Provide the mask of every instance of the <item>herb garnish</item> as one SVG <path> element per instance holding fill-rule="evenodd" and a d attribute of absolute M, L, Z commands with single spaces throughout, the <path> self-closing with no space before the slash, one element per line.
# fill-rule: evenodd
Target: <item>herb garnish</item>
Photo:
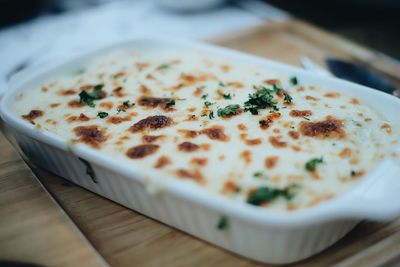
<path fill-rule="evenodd" d="M 103 119 L 104 118 L 108 117 L 109 114 L 106 112 L 99 112 L 97 115 L 98 117 Z"/>
<path fill-rule="evenodd" d="M 122 105 L 118 106 L 117 111 L 118 113 L 122 112 L 126 112 L 126 109 L 130 108 L 128 107 L 132 107 L 136 104 L 135 103 L 131 103 L 130 100 L 127 100 L 123 102 Z"/>
<path fill-rule="evenodd" d="M 289 80 L 292 85 L 297 85 L 298 83 L 297 77 L 294 76 L 289 79 Z"/>
<path fill-rule="evenodd" d="M 252 175 L 255 177 L 261 179 L 269 179 L 269 177 L 264 173 L 260 171 L 261 172 L 256 172 Z"/>
<path fill-rule="evenodd" d="M 323 162 L 323 157 L 319 158 L 314 158 L 306 162 L 305 167 L 306 170 L 311 171 L 315 171 L 316 168 L 318 164 L 322 164 Z"/>
<path fill-rule="evenodd" d="M 221 81 L 219 81 L 219 86 L 223 87 L 227 86 Z"/>
<path fill-rule="evenodd" d="M 82 158 L 78 158 L 86 167 L 86 174 L 89 175 L 94 183 L 98 183 L 96 175 L 90 163 L 84 159 Z"/>
<path fill-rule="evenodd" d="M 225 99 L 232 99 L 232 95 L 228 93 L 229 94 L 226 94 L 220 91 L 218 91 L 219 96 L 220 95 Z"/>
<path fill-rule="evenodd" d="M 355 172 L 357 171 L 351 170 L 351 175 L 352 177 L 356 176 L 357 173 Z"/>
<path fill-rule="evenodd" d="M 92 88 L 97 91 L 98 90 L 102 90 L 102 89 L 104 86 L 104 84 L 100 84 L 96 85 Z"/>
<path fill-rule="evenodd" d="M 209 117 L 210 120 L 214 118 L 214 113 L 215 112 L 211 111 L 210 110 Z"/>
<path fill-rule="evenodd" d="M 296 190 L 296 189 L 300 186 L 296 184 L 292 184 L 282 189 L 265 186 L 258 187 L 258 188 L 250 192 L 247 199 L 247 203 L 258 206 L 263 204 L 269 202 L 276 200 L 278 197 L 282 197 L 286 199 L 286 200 L 290 200 L 295 196 Z"/>
<path fill-rule="evenodd" d="M 302 118 L 308 121 L 310 121 L 310 118 L 306 117 L 304 117 Z"/>
<path fill-rule="evenodd" d="M 79 94 L 80 99 L 80 103 L 85 103 L 90 107 L 95 107 L 95 105 L 93 101 L 97 99 L 101 98 L 101 95 L 96 92 L 89 92 L 89 93 L 85 91 L 81 91 Z"/>
<path fill-rule="evenodd" d="M 171 66 L 168 64 L 163 64 L 159 65 L 156 69 L 157 70 L 164 70 L 169 68 Z"/>
<path fill-rule="evenodd" d="M 175 105 L 176 103 L 175 99 L 171 99 L 167 101 L 166 104 L 166 108 L 169 108 Z"/>
<path fill-rule="evenodd" d="M 257 115 L 259 109 L 271 108 L 275 111 L 278 111 L 277 103 L 273 101 L 273 97 L 272 93 L 275 92 L 277 87 L 275 85 L 273 90 L 269 89 L 263 86 L 259 86 L 261 87 L 253 87 L 258 90 L 253 94 L 249 94 L 249 100 L 244 103 L 244 111 L 250 111 L 252 115 Z"/>
<path fill-rule="evenodd" d="M 217 111 L 218 116 L 223 118 L 232 116 L 237 114 L 238 111 L 240 107 L 240 105 L 236 104 L 232 104 L 234 105 L 229 105 L 223 108 L 219 108 Z"/>
<path fill-rule="evenodd" d="M 205 107 L 207 108 L 216 103 L 212 103 L 208 101 L 205 101 L 204 104 Z"/>
<path fill-rule="evenodd" d="M 292 98 L 289 94 L 285 92 L 284 95 L 284 102 L 289 104 L 290 103 L 292 102 Z"/>
<path fill-rule="evenodd" d="M 216 229 L 223 230 L 229 228 L 229 222 L 227 217 L 223 216 L 219 219 L 219 220 L 216 226 L 218 228 Z"/>
<path fill-rule="evenodd" d="M 206 100 L 206 99 L 208 96 L 208 94 L 205 94 L 201 96 L 201 99 Z"/>

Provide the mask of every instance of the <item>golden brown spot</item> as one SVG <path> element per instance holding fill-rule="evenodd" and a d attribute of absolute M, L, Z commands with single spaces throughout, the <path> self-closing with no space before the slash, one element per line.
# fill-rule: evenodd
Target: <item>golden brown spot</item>
<path fill-rule="evenodd" d="M 146 79 L 150 80 L 154 80 L 155 79 L 153 75 L 151 74 L 147 74 L 146 77 Z"/>
<path fill-rule="evenodd" d="M 200 96 L 203 94 L 203 88 L 201 87 L 197 87 L 195 91 L 193 92 L 193 96 L 199 97 Z"/>
<path fill-rule="evenodd" d="M 352 98 L 350 102 L 351 104 L 358 105 L 360 104 L 360 101 L 356 98 Z"/>
<path fill-rule="evenodd" d="M 328 193 L 326 194 L 314 197 L 308 204 L 307 206 L 310 207 L 314 206 L 322 202 L 332 199 L 334 196 L 334 194 L 330 193 Z"/>
<path fill-rule="evenodd" d="M 103 102 L 99 104 L 100 107 L 105 108 L 108 110 L 111 110 L 113 107 L 113 102 Z"/>
<path fill-rule="evenodd" d="M 190 162 L 192 164 L 194 164 L 200 166 L 206 166 L 208 161 L 208 159 L 206 158 L 198 158 L 194 157 L 196 158 L 192 158 Z"/>
<path fill-rule="evenodd" d="M 117 124 L 121 124 L 121 123 L 126 121 L 130 121 L 130 117 L 128 116 L 124 117 L 118 116 L 111 116 L 113 117 L 109 117 L 107 120 L 108 123 Z"/>
<path fill-rule="evenodd" d="M 176 175 L 181 178 L 188 179 L 192 180 L 200 184 L 204 184 L 205 182 L 204 178 L 200 171 L 198 170 L 191 171 L 184 169 L 179 169 L 176 171 Z"/>
<path fill-rule="evenodd" d="M 217 158 L 221 161 L 225 159 L 225 155 L 221 155 Z"/>
<path fill-rule="evenodd" d="M 354 171 L 351 173 L 351 177 L 354 179 L 356 179 L 364 175 L 365 173 L 366 172 L 362 170 L 360 171 Z"/>
<path fill-rule="evenodd" d="M 78 108 L 83 107 L 87 104 L 83 103 L 82 103 L 78 100 L 72 100 L 68 102 L 68 106 L 72 108 Z"/>
<path fill-rule="evenodd" d="M 269 141 L 273 147 L 278 148 L 283 148 L 287 146 L 287 143 L 283 141 L 281 141 L 279 137 L 271 136 L 269 137 Z"/>
<path fill-rule="evenodd" d="M 296 91 L 301 92 L 305 90 L 304 86 L 299 86 L 296 90 Z"/>
<path fill-rule="evenodd" d="M 344 150 L 343 148 L 339 154 L 340 157 L 342 158 L 346 158 L 351 156 L 352 150 L 349 148 L 344 148 Z"/>
<path fill-rule="evenodd" d="M 196 108 L 195 107 L 191 107 L 186 110 L 189 112 L 195 112 L 196 110 Z"/>
<path fill-rule="evenodd" d="M 149 95 L 150 94 L 151 96 L 152 92 L 147 86 L 146 86 L 142 84 L 141 84 L 139 89 L 142 94 L 147 94 Z"/>
<path fill-rule="evenodd" d="M 63 90 L 58 91 L 58 94 L 63 96 L 72 95 L 76 95 L 77 93 L 77 91 L 70 89 L 65 89 L 67 90 L 61 89 Z"/>
<path fill-rule="evenodd" d="M 48 88 L 47 87 L 43 87 L 42 86 L 41 91 L 45 93 L 48 92 Z"/>
<path fill-rule="evenodd" d="M 144 145 L 139 145 L 132 147 L 131 148 L 127 150 L 126 155 L 127 156 L 132 159 L 136 159 L 143 158 L 150 155 L 155 153 L 159 148 L 160 147 L 159 145 L 151 144 L 142 144 Z"/>
<path fill-rule="evenodd" d="M 266 117 L 266 118 L 259 121 L 260 128 L 265 130 L 269 128 L 273 122 L 281 117 L 281 113 L 277 112 L 275 112 L 270 114 Z"/>
<path fill-rule="evenodd" d="M 365 118 L 364 120 L 365 122 L 369 122 L 373 120 L 370 118 Z"/>
<path fill-rule="evenodd" d="M 99 129 L 99 127 L 95 125 L 91 125 L 89 126 L 78 126 L 74 128 L 73 129 L 75 135 L 79 137 L 81 142 L 83 142 L 95 148 L 99 147 L 101 143 L 105 142 L 107 139 L 104 128 L 103 130 Z"/>
<path fill-rule="evenodd" d="M 114 77 L 112 78 L 116 79 L 124 76 L 127 74 L 123 71 L 120 71 L 118 72 L 112 76 Z"/>
<path fill-rule="evenodd" d="M 391 134 L 392 133 L 392 129 L 391 125 L 387 124 L 389 123 L 385 123 L 383 124 L 382 124 L 380 128 L 385 130 L 387 134 Z"/>
<path fill-rule="evenodd" d="M 313 114 L 311 110 L 291 110 L 289 114 L 290 116 L 295 117 L 304 117 L 311 116 Z"/>
<path fill-rule="evenodd" d="M 153 143 L 157 141 L 159 139 L 161 139 L 165 137 L 165 135 L 143 135 L 142 137 L 142 141 L 145 143 Z"/>
<path fill-rule="evenodd" d="M 246 164 L 250 164 L 252 160 L 252 152 L 249 150 L 245 150 L 243 151 L 242 151 L 240 155 L 245 162 Z"/>
<path fill-rule="evenodd" d="M 162 115 L 158 115 L 154 116 L 150 116 L 146 118 L 139 121 L 131 126 L 129 129 L 130 132 L 135 133 L 146 129 L 155 130 L 166 127 L 170 126 L 173 122 L 173 120 L 169 117 Z"/>
<path fill-rule="evenodd" d="M 35 119 L 44 115 L 44 112 L 41 110 L 31 110 L 28 114 L 20 116 L 24 119 L 28 121 L 32 124 L 35 125 L 34 119 L 35 121 Z"/>
<path fill-rule="evenodd" d="M 48 119 L 45 121 L 49 124 L 53 125 L 57 125 L 57 121 L 56 121 L 52 119 Z"/>
<path fill-rule="evenodd" d="M 138 99 L 138 104 L 141 106 L 143 106 L 151 108 L 161 107 L 163 110 L 168 111 L 173 110 L 169 105 L 173 99 L 171 98 L 164 98 L 145 96 L 143 96 Z"/>
<path fill-rule="evenodd" d="M 52 108 L 55 108 L 61 105 L 60 103 L 54 103 L 50 104 L 51 109 Z"/>
<path fill-rule="evenodd" d="M 209 128 L 206 128 L 200 131 L 200 134 L 204 134 L 209 138 L 213 140 L 216 140 L 226 142 L 230 140 L 229 136 L 225 135 L 224 130 L 225 129 L 221 126 L 213 126 Z"/>
<path fill-rule="evenodd" d="M 211 145 L 207 143 L 203 144 L 201 144 L 200 147 L 202 150 L 207 151 L 210 149 Z"/>
<path fill-rule="evenodd" d="M 189 130 L 179 129 L 178 132 L 184 134 L 185 137 L 188 138 L 195 138 L 198 134 L 198 132 L 193 130 Z"/>
<path fill-rule="evenodd" d="M 242 131 L 246 131 L 248 128 L 242 123 L 240 124 L 239 125 L 238 123 L 237 128 Z"/>
<path fill-rule="evenodd" d="M 256 138 L 254 139 L 246 139 L 245 141 L 246 145 L 252 146 L 259 145 L 262 143 L 262 139 L 260 138 Z"/>
<path fill-rule="evenodd" d="M 281 84 L 280 80 L 276 79 L 267 79 L 269 80 L 264 80 L 263 83 L 270 85 L 279 85 Z"/>
<path fill-rule="evenodd" d="M 160 169 L 166 166 L 167 164 L 168 166 L 171 162 L 170 158 L 166 156 L 161 156 L 156 162 L 154 166 L 156 168 Z"/>
<path fill-rule="evenodd" d="M 239 193 L 241 190 L 241 188 L 233 181 L 229 180 L 225 182 L 221 193 Z"/>
<path fill-rule="evenodd" d="M 189 74 L 182 73 L 180 77 L 180 79 L 184 84 L 186 86 L 190 86 L 200 82 L 204 82 L 208 80 L 216 80 L 217 78 L 214 74 L 210 73 L 203 73 L 197 76 Z"/>
<path fill-rule="evenodd" d="M 307 95 L 306 97 L 305 95 L 305 99 L 308 100 L 314 101 L 318 101 L 319 99 L 315 97 Z"/>
<path fill-rule="evenodd" d="M 300 208 L 298 204 L 290 203 L 291 202 L 287 203 L 287 208 L 286 206 L 287 211 L 294 211 L 299 209 Z"/>
<path fill-rule="evenodd" d="M 82 113 L 81 112 L 79 116 L 72 116 L 68 117 L 67 121 L 69 122 L 78 121 L 88 121 L 91 119 L 84 114 Z"/>
<path fill-rule="evenodd" d="M 298 146 L 292 145 L 291 147 L 293 151 L 297 152 L 301 151 L 301 148 Z"/>
<path fill-rule="evenodd" d="M 184 142 L 178 145 L 178 150 L 184 152 L 193 152 L 199 149 L 200 147 L 199 145 L 189 142 Z"/>
<path fill-rule="evenodd" d="M 341 96 L 341 94 L 337 92 L 328 92 L 324 94 L 325 97 L 332 98 L 337 98 Z"/>
<path fill-rule="evenodd" d="M 289 131 L 288 134 L 291 138 L 296 140 L 299 139 L 299 133 L 296 131 Z"/>
<path fill-rule="evenodd" d="M 279 159 L 279 157 L 277 156 L 270 156 L 265 159 L 264 164 L 267 169 L 271 169 L 275 167 Z"/>
<path fill-rule="evenodd" d="M 123 87 L 120 86 L 112 90 L 114 96 L 119 97 L 123 97 L 127 95 L 122 92 L 123 91 Z"/>
<path fill-rule="evenodd" d="M 343 122 L 330 116 L 327 116 L 326 120 L 322 121 L 314 122 L 301 122 L 300 125 L 300 131 L 303 135 L 311 137 L 327 138 L 328 137 L 343 138 L 345 137 L 345 133 L 343 129 Z"/>
<path fill-rule="evenodd" d="M 143 62 L 138 62 L 134 64 L 136 65 L 135 66 L 139 69 L 141 70 L 142 69 L 149 67 L 149 63 Z"/>
<path fill-rule="evenodd" d="M 274 132 L 272 133 L 279 134 L 280 133 L 280 129 L 276 128 L 275 127 L 272 131 Z"/>
<path fill-rule="evenodd" d="M 244 86 L 241 82 L 235 81 L 233 82 L 227 82 L 226 85 L 229 86 L 237 88 L 243 88 Z"/>
<path fill-rule="evenodd" d="M 199 119 L 195 116 L 197 115 L 192 114 L 188 114 L 186 117 L 185 121 L 196 121 Z"/>
<path fill-rule="evenodd" d="M 221 65 L 220 68 L 222 72 L 226 73 L 230 71 L 231 67 L 228 65 Z"/>

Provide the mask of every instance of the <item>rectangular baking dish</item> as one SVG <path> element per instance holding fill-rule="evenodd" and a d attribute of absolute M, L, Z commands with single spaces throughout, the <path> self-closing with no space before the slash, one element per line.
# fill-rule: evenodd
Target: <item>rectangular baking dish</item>
<path fill-rule="evenodd" d="M 223 248 L 251 259 L 266 263 L 292 263 L 309 257 L 328 247 L 345 235 L 362 219 L 380 220 L 390 220 L 400 215 L 400 202 L 397 195 L 400 190 L 400 163 L 390 158 L 386 158 L 372 170 L 353 188 L 346 193 L 334 199 L 311 208 L 292 212 L 276 212 L 242 203 L 234 203 L 220 196 L 214 195 L 193 184 L 176 180 L 160 184 L 156 176 L 152 172 L 139 170 L 138 166 L 123 164 L 109 156 L 83 145 L 70 146 L 68 142 L 55 134 L 41 130 L 23 120 L 12 112 L 10 108 L 17 95 L 51 76 L 80 68 L 89 60 L 106 51 L 113 49 L 126 49 L 138 51 L 172 48 L 192 49 L 210 54 L 228 57 L 241 62 L 247 62 L 278 72 L 289 73 L 301 77 L 302 83 L 319 85 L 333 91 L 341 91 L 355 95 L 365 103 L 373 107 L 395 126 L 400 123 L 400 100 L 391 96 L 372 89 L 330 77 L 322 77 L 297 68 L 253 56 L 214 46 L 182 40 L 170 40 L 155 38 L 139 38 L 97 50 L 89 54 L 79 56 L 73 59 L 61 60 L 18 73 L 11 81 L 9 89 L 2 98 L 0 110 L 0 114 L 7 127 L 15 137 L 23 152 L 34 162 L 46 169 L 69 180 L 78 185 L 159 221 Z M 222 230 L 215 227 L 222 216 L 229 220 L 229 227 Z M 97 183 L 93 182 L 88 173 L 88 168 L 96 174 Z M 400 145 L 395 152 L 400 153 Z"/>

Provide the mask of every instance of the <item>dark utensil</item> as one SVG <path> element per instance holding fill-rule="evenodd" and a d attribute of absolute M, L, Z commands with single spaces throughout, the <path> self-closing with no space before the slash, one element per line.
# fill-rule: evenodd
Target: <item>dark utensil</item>
<path fill-rule="evenodd" d="M 343 79 L 356 83 L 360 84 L 382 91 L 389 94 L 393 94 L 396 90 L 396 87 L 390 82 L 379 74 L 370 70 L 362 65 L 341 60 L 337 59 L 329 58 L 325 60 L 325 61 L 330 71 L 336 76 Z"/>

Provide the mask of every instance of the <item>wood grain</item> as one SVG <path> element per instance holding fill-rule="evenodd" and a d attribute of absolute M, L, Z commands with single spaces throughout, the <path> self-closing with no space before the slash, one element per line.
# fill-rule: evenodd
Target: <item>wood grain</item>
<path fill-rule="evenodd" d="M 25 163 L 0 132 L 0 260 L 9 260 L 27 262 L 50 266 L 108 266 L 103 259 L 93 248 L 70 220 L 63 210 L 59 207 L 41 185 Z"/>
<path fill-rule="evenodd" d="M 112 266 L 126 267 L 133 266 L 262 266 L 260 264 L 232 254 L 146 217 L 76 186 L 72 185 L 67 186 L 64 180 L 35 166 L 30 165 L 42 182 L 94 246 Z M 278 60 L 295 65 L 299 65 L 299 56 L 306 55 L 322 65 L 324 57 L 333 56 L 353 60 L 374 68 L 383 73 L 400 85 L 400 67 L 377 53 L 333 35 L 327 33 L 300 21 L 291 20 L 286 22 L 272 23 L 232 35 L 216 39 L 210 41 L 227 47 Z M 391 222 L 383 223 L 362 222 L 349 234 L 330 248 L 311 258 L 295 265 L 296 266 L 392 266 L 400 261 L 400 220 Z"/>

